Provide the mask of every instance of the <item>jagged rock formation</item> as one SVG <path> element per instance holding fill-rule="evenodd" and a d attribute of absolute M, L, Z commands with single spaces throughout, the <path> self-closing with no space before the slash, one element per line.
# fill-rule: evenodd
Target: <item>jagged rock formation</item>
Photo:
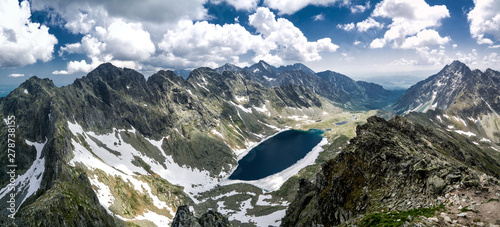
<path fill-rule="evenodd" d="M 404 117 L 397 116 L 389 121 L 376 117 L 369 118 L 368 123 L 357 127 L 356 132 L 357 136 L 350 140 L 350 144 L 336 157 L 324 164 L 321 172 L 314 183 L 302 181 L 297 197 L 290 205 L 281 226 L 313 226 L 320 225 L 329 226 L 338 225 L 354 218 L 361 214 L 383 210 L 405 210 L 430 206 L 436 203 L 437 197 L 458 187 L 471 188 L 479 188 L 479 174 L 486 173 L 494 178 L 490 180 L 497 185 L 500 174 L 500 163 L 462 136 L 447 132 L 439 129 L 435 130 L 413 123 Z"/>
<path fill-rule="evenodd" d="M 192 212 L 190 212 L 188 206 L 180 206 L 172 223 L 171 227 L 202 227 L 200 226 L 209 227 L 215 226 L 219 227 L 223 227 L 232 226 L 226 217 L 219 213 L 211 210 L 204 214 L 200 218 L 196 218 Z"/>
<path fill-rule="evenodd" d="M 262 136 L 274 133 L 273 125 L 279 125 L 277 116 L 286 116 L 290 114 L 317 114 L 334 107 L 324 102 L 308 88 L 292 85 L 268 88 L 247 79 L 239 73 L 227 72 L 220 74 L 208 68 L 194 69 L 186 81 L 171 71 L 161 71 L 148 78 L 133 70 L 118 68 L 108 63 L 101 65 L 84 77 L 67 86 L 58 88 L 49 79 L 30 78 L 7 96 L 0 99 L 0 114 L 3 120 L 12 115 L 16 117 L 16 160 L 18 181 L 15 207 L 18 208 L 15 221 L 7 218 L 7 208 L 10 191 L 8 185 L 10 179 L 5 170 L 0 173 L 1 223 L 15 223 L 22 226 L 44 225 L 51 226 L 117 226 L 124 225 L 124 221 L 148 226 L 147 215 L 157 215 L 163 217 L 156 225 L 165 225 L 172 219 L 178 206 L 193 203 L 185 191 L 187 187 L 199 187 L 193 182 L 189 183 L 185 177 L 178 177 L 181 170 L 206 181 L 215 186 L 219 177 L 227 173 L 236 163 L 236 156 L 232 149 L 245 148 L 249 141 L 258 141 Z M 8 165 L 7 152 L 1 152 L 0 166 Z M 7 151 L 7 140 L 1 140 L 2 151 Z M 170 184 L 173 177 L 177 184 L 184 183 L 183 187 Z M 0 133 L 7 138 L 5 130 Z"/>
<path fill-rule="evenodd" d="M 445 128 L 450 127 L 454 130 L 459 130 L 463 132 L 473 132 L 476 136 L 485 138 L 491 142 L 490 146 L 494 146 L 497 151 L 500 147 L 500 72 L 488 69 L 484 72 L 477 70 L 472 70 L 464 64 L 455 60 L 452 64 L 446 66 L 438 73 L 420 82 L 408 89 L 406 93 L 398 100 L 394 107 L 394 111 L 398 114 L 404 114 L 412 111 L 425 113 L 434 110 L 440 110 L 444 112 L 437 114 L 428 114 L 428 117 Z M 482 139 L 480 137 L 477 142 Z M 451 118 L 447 120 L 444 118 Z"/>
<path fill-rule="evenodd" d="M 398 100 L 394 107 L 394 111 L 398 114 L 407 113 L 411 111 L 420 112 L 424 112 L 437 109 L 446 110 L 450 109 L 455 113 L 459 112 L 474 117 L 480 114 L 500 111 L 500 98 L 498 97 L 500 86 L 500 73 L 494 70 L 488 69 L 484 72 L 477 70 L 473 71 L 464 64 L 455 60 L 452 64 L 446 66 L 438 73 L 420 82 L 408 89 L 406 93 Z"/>

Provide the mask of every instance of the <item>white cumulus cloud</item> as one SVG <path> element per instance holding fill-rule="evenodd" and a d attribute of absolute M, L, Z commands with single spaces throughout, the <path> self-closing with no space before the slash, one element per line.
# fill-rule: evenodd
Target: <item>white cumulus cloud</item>
<path fill-rule="evenodd" d="M 365 32 L 372 28 L 379 29 L 384 27 L 384 25 L 382 23 L 378 22 L 372 18 L 370 17 L 368 18 L 355 24 L 356 23 L 341 24 L 337 25 L 337 27 L 346 31 L 352 31 L 355 29 L 356 29 L 360 32 Z"/>
<path fill-rule="evenodd" d="M 117 65 L 136 69 L 147 68 L 189 68 L 203 66 L 215 67 L 226 62 L 241 65 L 240 58 L 253 61 L 264 60 L 272 64 L 314 61 L 321 60 L 320 52 L 334 52 L 338 47 L 328 38 L 311 41 L 291 22 L 284 18 L 278 18 L 266 7 L 257 8 L 258 0 L 247 1 L 235 0 L 210 0 L 215 4 L 226 3 L 242 10 L 256 10 L 249 17 L 248 25 L 256 29 L 251 32 L 238 23 L 239 17 L 234 24 L 217 25 L 205 20 L 209 16 L 203 5 L 207 0 L 185 0 L 179 5 L 166 1 L 149 0 L 138 2 L 130 0 L 119 2 L 103 2 L 96 0 L 83 1 L 70 0 L 63 2 L 33 0 L 39 10 L 53 10 L 62 17 L 64 27 L 77 34 L 84 34 L 80 42 L 67 44 L 61 47 L 58 55 L 83 54 L 86 58 L 69 62 L 66 69 L 54 71 L 53 74 L 70 74 L 78 72 L 88 72 L 101 63 L 111 62 Z M 331 4 L 326 1 L 306 1 L 306 4 Z M 157 10 L 163 11 L 158 19 L 151 15 L 158 15 Z M 151 10 L 150 14 L 146 14 L 148 6 Z M 138 12 L 130 10 L 137 6 Z"/>
<path fill-rule="evenodd" d="M 82 38 L 81 42 L 77 43 L 67 44 L 60 49 L 60 54 L 69 53 L 77 53 L 84 54 L 92 60 L 88 64 L 86 60 L 76 61 L 72 61 L 67 64 L 67 70 L 54 71 L 53 74 L 70 74 L 78 72 L 88 72 L 102 63 L 107 62 L 114 62 L 116 65 L 138 69 L 141 67 L 139 62 L 148 60 L 155 51 L 155 47 L 150 38 L 150 34 L 142 28 L 141 23 L 126 23 L 121 20 L 115 20 L 109 27 L 105 28 L 98 26 Z"/>
<path fill-rule="evenodd" d="M 401 46 L 401 48 L 406 49 L 415 49 L 421 47 L 430 46 L 438 44 L 440 45 L 448 43 L 451 39 L 448 37 L 442 37 L 434 30 L 433 30 L 426 29 L 421 31 L 414 36 L 412 36 L 406 39 Z"/>
<path fill-rule="evenodd" d="M 249 10 L 257 8 L 257 6 L 260 1 L 261 0 L 211 0 L 211 2 L 215 4 L 219 4 L 223 2 L 225 2 L 233 7 L 238 10 Z"/>
<path fill-rule="evenodd" d="M 203 21 L 194 23 L 190 21 L 181 21 L 176 29 L 169 30 L 164 36 L 162 41 L 157 45 L 164 53 L 163 59 L 172 65 L 178 64 L 179 66 L 190 67 L 198 66 L 202 65 L 207 66 L 216 66 L 216 61 L 228 61 L 227 56 L 241 55 L 246 53 L 251 49 L 263 42 L 261 37 L 250 34 L 245 28 L 238 24 L 226 24 L 222 26 L 208 23 L 207 21 Z"/>
<path fill-rule="evenodd" d="M 19 74 L 15 73 L 13 74 L 9 74 L 8 77 L 11 77 L 15 78 L 19 77 L 23 77 L 26 75 L 22 74 Z"/>
<path fill-rule="evenodd" d="M 372 28 L 383 28 L 384 26 L 383 24 L 378 22 L 372 18 L 370 17 L 371 18 L 367 18 L 367 19 L 357 23 L 356 26 L 358 31 L 360 32 L 364 32 Z"/>
<path fill-rule="evenodd" d="M 51 9 L 60 14 L 62 18 L 68 22 L 67 27 L 70 25 L 75 26 L 83 26 L 94 25 L 103 26 L 109 18 L 127 18 L 132 21 L 136 22 L 164 24 L 165 23 L 175 23 L 180 19 L 198 20 L 203 19 L 207 16 L 207 11 L 204 6 L 206 0 L 161 1 L 155 0 L 144 0 L 140 1 L 132 0 L 108 1 L 96 0 L 88 0 L 84 1 L 78 0 L 52 1 L 38 0 L 32 0 L 33 10 L 47 10 Z M 80 29 L 84 33 L 89 29 Z M 78 22 L 82 22 L 84 25 L 77 25 Z"/>
<path fill-rule="evenodd" d="M 54 50 L 54 46 L 58 41 L 55 36 L 49 33 L 49 30 L 46 26 L 31 22 L 29 18 L 31 17 L 30 5 L 28 1 L 24 1 L 20 3 L 16 0 L 1 0 L 0 5 L 0 67 L 17 67 L 35 63 L 39 60 L 45 62 L 50 61 Z"/>
<path fill-rule="evenodd" d="M 324 6 L 328 6 L 332 5 L 337 2 L 340 2 L 340 0 L 264 0 L 264 5 L 268 6 L 268 7 L 279 11 L 280 14 L 293 14 L 296 12 L 309 5 Z"/>
<path fill-rule="evenodd" d="M 356 27 L 357 26 L 353 23 L 349 23 L 347 24 L 339 24 L 338 23 L 337 28 L 342 29 L 346 31 L 351 31 L 355 29 Z"/>
<path fill-rule="evenodd" d="M 394 48 L 401 48 L 406 41 L 407 38 L 412 38 L 407 43 L 425 43 L 428 45 L 435 45 L 440 44 L 439 42 L 435 43 L 429 42 L 431 40 L 423 41 L 417 41 L 416 38 L 427 38 L 427 36 L 422 35 L 419 37 L 414 36 L 426 29 L 429 30 L 441 26 L 440 21 L 444 18 L 450 17 L 448 9 L 443 5 L 430 6 L 423 0 L 401 1 L 403 0 L 385 0 L 377 4 L 372 14 L 372 17 L 380 17 L 392 19 L 392 23 L 388 26 L 390 28 L 385 33 L 383 38 L 375 39 L 370 46 L 374 48 L 380 48 L 392 42 Z M 436 41 L 442 41 L 447 38 L 440 37 L 439 39 L 432 39 Z"/>
<path fill-rule="evenodd" d="M 270 44 L 264 46 L 267 47 L 276 46 L 277 48 L 270 49 L 262 48 L 258 50 L 254 60 L 265 59 L 264 56 L 268 56 L 271 50 L 277 51 L 277 56 L 284 60 L 291 61 L 317 61 L 321 59 L 319 52 L 325 51 L 332 52 L 336 51 L 339 47 L 331 42 L 331 38 L 324 38 L 314 42 L 309 42 L 302 32 L 296 27 L 289 20 L 282 18 L 275 19 L 275 15 L 267 8 L 261 7 L 257 9 L 255 14 L 250 15 L 249 20 L 249 24 L 256 28 L 257 32 L 261 34 L 265 42 Z"/>
<path fill-rule="evenodd" d="M 500 39 L 500 0 L 474 0 L 475 7 L 468 13 L 467 17 L 470 24 L 470 32 L 473 38 L 477 39 L 477 44 L 492 44 Z M 497 40 L 494 41 L 489 38 L 484 37 L 488 34 L 491 35 Z"/>
<path fill-rule="evenodd" d="M 350 7 L 350 11 L 353 13 L 360 13 L 364 12 L 369 9 L 370 9 L 370 1 L 369 1 L 364 4 L 366 5 L 353 5 Z"/>
<path fill-rule="evenodd" d="M 222 63 L 230 61 L 239 65 L 239 56 L 249 53 L 255 54 L 251 60 L 255 61 L 264 60 L 272 64 L 280 64 L 293 61 L 316 61 L 321 59 L 320 52 L 325 51 L 332 52 L 339 48 L 328 38 L 320 39 L 314 42 L 308 41 L 302 32 L 289 21 L 283 18 L 278 18 L 267 8 L 262 7 L 257 9 L 255 13 L 249 16 L 249 24 L 256 29 L 257 34 L 252 34 L 239 24 L 233 24 L 217 25 L 204 21 L 194 23 L 190 21 L 183 21 L 178 24 L 177 28 L 169 30 L 164 36 L 158 47 L 162 52 L 159 61 L 167 62 L 171 65 L 175 64 L 186 67 L 205 66 L 215 67 Z"/>

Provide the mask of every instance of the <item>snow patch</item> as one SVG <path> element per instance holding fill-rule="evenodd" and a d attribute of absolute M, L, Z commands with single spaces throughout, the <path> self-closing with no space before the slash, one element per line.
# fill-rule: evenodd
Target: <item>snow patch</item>
<path fill-rule="evenodd" d="M 256 203 L 256 205 L 261 206 L 266 206 L 273 205 L 269 202 L 263 201 L 267 199 L 272 199 L 272 195 L 259 195 L 258 200 Z"/>
<path fill-rule="evenodd" d="M 235 96 L 236 101 L 240 103 L 244 102 L 248 102 L 249 98 L 244 96 Z"/>
<path fill-rule="evenodd" d="M 263 78 L 270 82 L 271 82 L 276 80 L 276 78 L 271 78 L 266 76 L 262 76 L 265 77 Z"/>
<path fill-rule="evenodd" d="M 235 220 L 241 221 L 243 223 L 253 223 L 258 226 L 279 226 L 281 223 L 281 219 L 286 215 L 286 209 L 279 210 L 273 213 L 263 216 L 258 217 L 247 215 L 247 210 L 252 209 L 251 201 L 251 197 L 250 199 L 243 201 L 240 206 L 240 210 L 235 212 L 226 208 L 223 201 L 216 202 L 218 207 L 217 210 L 220 214 L 227 215 L 230 221 Z"/>
<path fill-rule="evenodd" d="M 251 108 L 245 108 L 244 106 L 237 104 L 233 102 L 231 102 L 231 104 L 237 107 L 247 113 L 252 113 L 252 112 Z M 238 110 L 238 114 L 239 116 L 239 112 Z M 240 119 L 242 119 L 241 117 L 240 115 Z"/>
<path fill-rule="evenodd" d="M 442 124 L 443 122 L 440 116 L 436 116 L 437 120 L 438 119 Z"/>
<path fill-rule="evenodd" d="M 174 162 L 172 156 L 166 155 L 161 147 L 163 143 L 163 139 L 158 141 L 147 139 L 150 143 L 158 149 L 165 158 L 164 164 L 167 168 L 157 161 L 143 154 L 124 141 L 119 133 L 128 130 L 121 130 L 113 129 L 114 133 L 98 135 L 92 132 L 85 132 L 80 125 L 68 122 L 68 125 L 73 134 L 81 134 L 89 145 L 93 153 L 88 150 L 79 143 L 72 139 L 72 143 L 74 147 L 74 158 L 70 161 L 70 165 L 74 166 L 78 163 L 81 163 L 92 169 L 100 169 L 112 176 L 122 177 L 123 181 L 130 181 L 134 186 L 135 190 L 144 193 L 148 193 L 158 207 L 168 207 L 164 203 L 159 200 L 156 201 L 156 196 L 152 195 L 151 190 L 147 184 L 135 178 L 136 173 L 145 175 L 149 174 L 142 168 L 136 166 L 131 162 L 135 159 L 135 155 L 151 166 L 152 171 L 173 184 L 179 185 L 184 187 L 186 194 L 187 192 L 196 203 L 197 200 L 193 197 L 198 193 L 206 191 L 216 186 L 217 182 L 217 178 L 210 177 L 210 173 L 205 170 L 200 170 L 183 165 L 181 166 Z M 121 154 L 118 156 L 99 146 L 87 136 L 92 136 L 104 144 L 108 149 L 112 149 Z M 135 129 L 128 131 L 135 133 Z M 198 183 L 193 186 L 193 182 Z M 96 158 L 93 154 L 96 154 Z"/>
<path fill-rule="evenodd" d="M 262 107 L 255 107 L 255 106 L 253 107 L 255 110 L 268 116 L 271 116 L 271 114 L 269 110 L 267 109 L 265 104 L 263 104 Z"/>
<path fill-rule="evenodd" d="M 477 135 L 471 132 L 467 132 L 460 130 L 454 130 L 455 132 L 459 134 L 469 136 L 467 137 L 475 136 Z"/>
<path fill-rule="evenodd" d="M 214 129 L 212 129 L 211 132 L 215 135 L 221 138 L 222 139 L 224 139 L 224 136 L 219 132 Z"/>
<path fill-rule="evenodd" d="M 31 142 L 25 139 L 26 145 L 35 147 L 37 153 L 36 158 L 28 170 L 23 174 L 18 176 L 15 181 L 16 196 L 19 195 L 23 196 L 22 199 L 18 198 L 16 199 L 21 201 L 16 207 L 16 213 L 21 206 L 29 197 L 37 192 L 40 187 L 45 169 L 45 158 L 41 157 L 42 150 L 47 142 L 47 138 L 44 143 Z M 14 192 L 10 190 L 9 185 L 5 185 L 7 186 L 0 190 L 0 198 L 2 198 L 6 195 Z"/>
<path fill-rule="evenodd" d="M 170 225 L 172 221 L 168 217 L 161 215 L 158 214 L 149 210 L 145 210 L 148 212 L 145 212 L 141 215 L 137 216 L 132 219 L 129 219 L 118 216 L 117 217 L 125 221 L 143 220 L 147 220 L 152 222 L 157 226 L 170 226 Z"/>
<path fill-rule="evenodd" d="M 108 186 L 98 180 L 97 176 L 95 174 L 94 178 L 88 178 L 90 182 L 94 187 L 93 187 L 96 194 L 98 198 L 99 202 L 106 210 L 109 214 L 114 215 L 109 209 L 109 207 L 113 204 L 114 200 L 114 198 Z"/>
<path fill-rule="evenodd" d="M 455 121 L 461 122 L 463 125 L 467 127 L 467 126 L 466 122 L 462 119 L 458 117 L 454 116 L 453 115 L 453 119 L 455 119 Z"/>
<path fill-rule="evenodd" d="M 479 141 L 482 142 L 487 142 L 491 143 L 491 140 L 486 138 L 483 138 Z"/>
<path fill-rule="evenodd" d="M 308 120 L 309 118 L 309 116 L 305 115 L 301 116 L 295 115 L 291 115 L 293 116 L 289 116 L 286 118 L 292 119 L 296 121 L 301 121 Z"/>

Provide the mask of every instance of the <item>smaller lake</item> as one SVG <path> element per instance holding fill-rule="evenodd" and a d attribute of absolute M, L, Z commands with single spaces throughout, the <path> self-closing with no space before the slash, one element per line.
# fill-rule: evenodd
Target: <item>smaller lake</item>
<path fill-rule="evenodd" d="M 325 131 L 314 129 L 308 131 L 292 130 L 284 131 L 268 139 L 249 151 L 249 153 L 238 162 L 238 166 L 229 179 L 234 180 L 257 180 L 279 172 L 291 166 L 304 157 L 323 139 L 322 135 Z"/>

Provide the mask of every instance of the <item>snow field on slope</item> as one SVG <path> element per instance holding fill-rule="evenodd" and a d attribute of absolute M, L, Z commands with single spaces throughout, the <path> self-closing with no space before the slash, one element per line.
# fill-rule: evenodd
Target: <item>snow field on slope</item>
<path fill-rule="evenodd" d="M 47 140 L 43 143 L 32 142 L 25 140 L 26 144 L 30 146 L 34 146 L 37 152 L 36 157 L 29 169 L 23 174 L 16 177 L 15 183 L 16 195 L 24 195 L 21 200 L 21 201 L 16 207 L 16 213 L 21 206 L 29 197 L 37 192 L 40 187 L 45 169 L 45 158 L 41 158 L 41 154 L 44 147 L 47 142 Z M 14 192 L 9 190 L 10 185 L 5 185 L 7 186 L 0 190 L 0 199 L 7 195 Z M 11 171 L 8 168 L 7 171 Z M 16 199 L 19 200 L 19 198 Z"/>

